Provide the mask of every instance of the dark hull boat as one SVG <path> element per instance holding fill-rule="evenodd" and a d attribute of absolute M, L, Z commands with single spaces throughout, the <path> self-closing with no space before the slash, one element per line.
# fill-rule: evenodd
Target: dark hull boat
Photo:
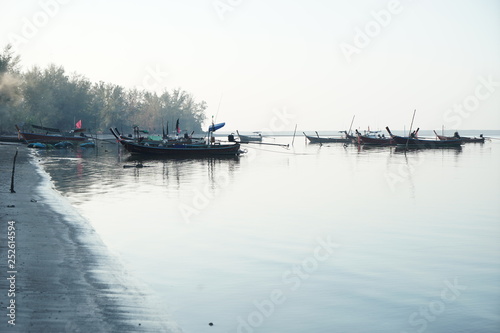
<path fill-rule="evenodd" d="M 461 137 L 461 140 L 465 143 L 483 143 L 485 142 L 485 138 L 483 137 L 478 137 L 480 138 L 474 137 Z"/>
<path fill-rule="evenodd" d="M 159 144 L 154 146 L 149 144 L 144 144 L 122 139 L 113 129 L 110 129 L 111 132 L 119 142 L 123 145 L 126 150 L 132 154 L 133 154 L 168 157 L 176 158 L 177 157 L 191 157 L 189 158 L 204 157 L 231 156 L 238 156 L 240 153 L 240 143 L 230 144 L 167 144 Z"/>
<path fill-rule="evenodd" d="M 0 135 L 0 142 L 9 142 L 13 143 L 18 142 L 24 142 L 20 135 L 16 136 L 12 135 Z"/>
<path fill-rule="evenodd" d="M 368 145 L 381 146 L 394 145 L 396 144 L 394 140 L 390 137 L 388 138 L 380 136 L 375 136 L 363 135 L 358 131 L 356 129 L 357 137 L 357 143 L 361 145 Z"/>
<path fill-rule="evenodd" d="M 397 145 L 401 147 L 416 148 L 426 148 L 424 149 L 433 148 L 459 148 L 463 143 L 463 141 L 459 139 L 451 140 L 437 140 L 421 139 L 413 137 L 405 137 L 393 135 L 388 127 L 385 127 Z"/>
<path fill-rule="evenodd" d="M 79 142 L 79 143 L 87 141 L 89 139 L 80 131 L 76 131 L 69 133 L 52 134 L 48 134 L 48 132 L 55 132 L 53 133 L 61 132 L 57 129 L 53 129 L 39 126 L 32 125 L 34 128 L 48 131 L 46 134 L 34 133 L 23 131 L 16 125 L 16 128 L 20 136 L 28 143 L 33 143 L 37 142 L 42 143 L 54 143 L 66 141 L 69 142 Z M 75 134 L 80 132 L 80 136 Z"/>
<path fill-rule="evenodd" d="M 463 137 L 458 134 L 458 132 L 455 132 L 455 135 L 450 137 L 451 136 L 438 135 L 435 130 L 434 132 L 435 134 L 438 139 L 442 141 L 455 140 L 459 139 L 463 141 L 463 143 L 484 143 L 485 139 L 482 134 L 478 137 Z"/>
<path fill-rule="evenodd" d="M 395 141 L 391 138 L 374 138 L 361 135 L 359 136 L 358 137 L 358 144 L 367 145 L 377 145 L 381 146 L 388 145 L 396 145 Z"/>

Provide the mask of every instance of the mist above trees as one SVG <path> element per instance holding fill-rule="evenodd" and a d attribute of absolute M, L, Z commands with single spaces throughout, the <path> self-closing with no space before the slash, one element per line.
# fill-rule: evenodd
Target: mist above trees
<path fill-rule="evenodd" d="M 93 83 L 80 74 L 68 74 L 62 66 L 50 65 L 46 68 L 34 67 L 25 71 L 20 70 L 20 57 L 13 54 L 9 44 L 0 55 L 0 133 L 15 132 L 14 124 L 33 124 L 63 129 L 70 129 L 74 127 L 75 121 L 82 120 L 83 127 L 90 128 L 94 131 L 106 131 L 110 127 L 116 127 L 128 131 L 132 126 L 137 125 L 144 129 L 161 132 L 163 124 L 169 123 L 172 129 L 176 120 L 180 119 L 181 128 L 190 131 L 201 132 L 207 106 L 204 101 L 196 102 L 191 94 L 179 88 L 159 94 L 145 90 L 127 89 L 115 84 L 102 82 Z"/>

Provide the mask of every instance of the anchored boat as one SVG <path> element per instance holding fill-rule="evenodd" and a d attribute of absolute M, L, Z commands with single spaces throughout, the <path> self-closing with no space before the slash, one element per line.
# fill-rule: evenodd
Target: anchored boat
<path fill-rule="evenodd" d="M 212 143 L 204 144 L 193 144 L 177 143 L 159 142 L 156 144 L 136 142 L 124 139 L 110 127 L 111 132 L 115 137 L 124 147 L 128 151 L 132 154 L 153 155 L 167 157 L 206 157 L 229 156 L 237 156 L 241 154 L 239 143 L 229 144 Z"/>
<path fill-rule="evenodd" d="M 463 143 L 463 141 L 459 139 L 451 140 L 438 140 L 422 139 L 415 137 L 410 136 L 406 137 L 394 135 L 392 133 L 388 127 L 386 129 L 392 138 L 398 146 L 412 148 L 459 148 Z"/>
<path fill-rule="evenodd" d="M 442 141 L 455 140 L 459 139 L 463 141 L 463 143 L 484 143 L 485 139 L 481 133 L 479 137 L 464 137 L 460 136 L 458 132 L 454 132 L 454 136 L 449 136 L 439 135 L 434 129 L 434 132 L 437 138 Z"/>
<path fill-rule="evenodd" d="M 35 129 L 46 132 L 44 133 L 46 134 L 22 131 L 16 124 L 15 126 L 20 137 L 21 137 L 28 143 L 53 143 L 66 141 L 69 142 L 84 142 L 88 140 L 88 137 L 83 133 L 86 129 L 78 129 L 72 130 L 68 132 L 61 132 L 61 130 L 54 128 L 42 127 L 44 126 L 30 125 Z"/>

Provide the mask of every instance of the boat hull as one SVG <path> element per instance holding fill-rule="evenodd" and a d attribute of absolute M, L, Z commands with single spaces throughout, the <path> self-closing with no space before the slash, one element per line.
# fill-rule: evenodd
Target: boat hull
<path fill-rule="evenodd" d="M 256 136 L 255 137 L 251 136 L 239 135 L 240 142 L 262 142 L 262 137 Z"/>
<path fill-rule="evenodd" d="M 483 137 L 478 137 L 480 138 L 474 137 L 460 137 L 460 140 L 464 141 L 462 142 L 465 143 L 483 143 L 485 142 L 485 138 Z M 458 138 L 453 136 L 453 137 L 438 135 L 436 134 L 439 140 L 443 141 L 456 140 Z"/>
<path fill-rule="evenodd" d="M 457 132 L 457 136 L 450 136 L 440 135 L 435 132 L 437 131 L 434 131 L 434 134 L 436 134 L 437 138 L 442 141 L 454 140 L 458 140 L 459 139 L 463 141 L 463 143 L 484 143 L 484 138 L 482 135 L 478 138 L 474 137 L 473 138 L 464 136 L 458 136 L 458 134 Z"/>
<path fill-rule="evenodd" d="M 204 157 L 227 156 L 235 156 L 240 154 L 240 146 L 238 143 L 229 145 L 217 144 L 210 145 L 184 144 L 181 145 L 177 144 L 166 146 L 150 146 L 124 141 L 120 141 L 126 150 L 132 154 L 147 155 L 152 155 L 168 157 Z"/>
<path fill-rule="evenodd" d="M 359 136 L 358 137 L 358 144 L 367 145 L 381 145 L 379 146 L 388 145 L 394 145 L 397 143 L 391 138 L 374 138 L 361 135 Z"/>
<path fill-rule="evenodd" d="M 0 142 L 23 142 L 25 141 L 18 136 L 8 135 L 3 135 L 1 136 L 0 137 Z"/>
<path fill-rule="evenodd" d="M 48 143 L 52 143 L 65 141 L 74 142 L 85 142 L 87 139 L 87 137 L 77 136 L 54 135 L 46 134 L 41 134 L 22 132 L 20 130 L 19 134 L 23 137 L 23 139 L 29 143 L 35 142 Z"/>
<path fill-rule="evenodd" d="M 407 146 L 411 148 L 454 148 L 461 147 L 463 141 L 459 139 L 451 140 L 434 140 L 420 139 L 408 137 L 404 137 L 393 135 L 392 137 L 396 144 L 401 147 L 405 147 Z"/>
<path fill-rule="evenodd" d="M 464 143 L 483 143 L 485 142 L 485 138 L 483 137 L 478 138 L 474 137 L 475 138 L 467 137 L 461 137 L 461 138 Z"/>
<path fill-rule="evenodd" d="M 262 135 L 241 135 L 238 130 L 237 133 L 240 140 L 240 142 L 244 143 L 251 142 L 262 142 Z"/>
<path fill-rule="evenodd" d="M 309 141 L 311 143 L 350 143 L 351 141 L 351 139 L 343 138 L 323 137 L 318 137 L 310 136 L 306 135 L 306 137 Z"/>
<path fill-rule="evenodd" d="M 182 144 L 178 143 L 174 144 L 158 145 L 153 145 L 138 143 L 128 140 L 121 139 L 119 135 L 112 129 L 110 129 L 111 132 L 127 151 L 135 155 L 145 155 L 172 158 L 190 158 L 207 157 L 230 156 L 238 156 L 240 153 L 240 143 L 228 144 Z"/>

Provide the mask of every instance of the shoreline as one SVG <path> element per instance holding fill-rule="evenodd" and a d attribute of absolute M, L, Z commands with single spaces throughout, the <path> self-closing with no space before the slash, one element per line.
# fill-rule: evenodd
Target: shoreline
<path fill-rule="evenodd" d="M 0 327 L 6 332 L 62 332 L 66 333 L 89 332 L 181 332 L 176 324 L 161 311 L 162 307 L 153 294 L 127 273 L 120 261 L 111 254 L 91 225 L 72 208 L 68 201 L 53 189 L 50 178 L 37 163 L 25 145 L 13 144 L 0 144 L 0 203 L 2 208 L 0 215 L 0 280 L 0 294 L 8 296 L 0 300 L 2 311 Z M 9 193 L 13 159 L 17 147 L 19 152 L 16 163 L 14 188 L 17 193 Z M 8 268 L 7 250 L 7 244 L 16 249 L 8 253 L 15 259 L 15 266 Z M 8 225 L 14 233 L 8 242 Z"/>

